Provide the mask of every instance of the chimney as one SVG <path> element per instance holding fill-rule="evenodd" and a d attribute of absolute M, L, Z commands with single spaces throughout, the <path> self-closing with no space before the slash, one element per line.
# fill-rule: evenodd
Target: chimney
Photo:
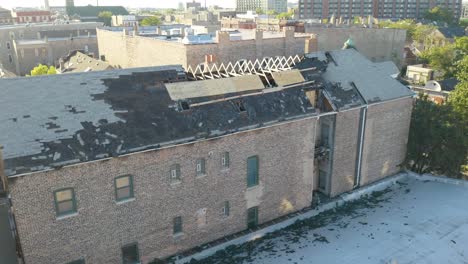
<path fill-rule="evenodd" d="M 316 52 L 318 51 L 318 37 L 316 34 L 312 34 L 310 37 L 305 40 L 305 46 L 304 53 L 306 54 Z"/>

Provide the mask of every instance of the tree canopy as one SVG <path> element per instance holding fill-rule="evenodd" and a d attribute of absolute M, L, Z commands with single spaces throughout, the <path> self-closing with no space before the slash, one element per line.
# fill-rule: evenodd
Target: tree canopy
<path fill-rule="evenodd" d="M 109 26 L 111 26 L 112 17 L 113 13 L 110 11 L 103 11 L 98 14 L 99 21 L 104 23 L 104 25 Z"/>
<path fill-rule="evenodd" d="M 433 47 L 421 53 L 420 58 L 423 62 L 430 64 L 432 68 L 439 71 L 443 74 L 443 78 L 450 78 L 455 76 L 460 69 L 457 65 L 468 55 L 468 36 L 463 37 L 455 39 L 455 43 L 439 47 Z"/>
<path fill-rule="evenodd" d="M 423 42 L 428 34 L 438 27 L 432 25 L 418 24 L 414 20 L 410 19 L 400 20 L 395 22 L 389 21 L 383 21 L 378 24 L 382 28 L 392 28 L 403 29 L 407 30 L 407 41 L 412 41 Z"/>
<path fill-rule="evenodd" d="M 424 14 L 424 18 L 431 21 L 435 22 L 439 22 L 443 23 L 452 24 L 454 19 L 453 14 L 448 9 L 440 7 L 441 6 L 437 6 L 429 10 Z"/>
<path fill-rule="evenodd" d="M 161 24 L 161 22 L 160 18 L 156 16 L 151 16 L 153 17 L 149 17 L 145 18 L 141 21 L 141 25 L 144 26 L 156 26 Z"/>
<path fill-rule="evenodd" d="M 31 73 L 30 76 L 48 75 L 52 75 L 57 74 L 56 68 L 53 66 L 49 66 L 41 64 L 39 64 L 39 65 L 32 69 L 30 73 Z"/>
<path fill-rule="evenodd" d="M 294 10 L 290 10 L 289 12 L 285 12 L 281 13 L 276 16 L 277 19 L 281 19 L 285 20 L 292 19 L 295 13 Z"/>
<path fill-rule="evenodd" d="M 264 10 L 261 8 L 256 8 L 255 12 L 257 13 L 255 14 L 261 15 L 265 14 Z"/>

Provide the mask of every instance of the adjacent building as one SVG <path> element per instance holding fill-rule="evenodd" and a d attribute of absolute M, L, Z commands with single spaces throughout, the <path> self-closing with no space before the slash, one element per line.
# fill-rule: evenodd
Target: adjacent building
<path fill-rule="evenodd" d="M 224 63 L 269 58 L 277 56 L 291 56 L 316 51 L 316 37 L 312 34 L 295 33 L 293 28 L 285 27 L 283 32 L 267 32 L 251 30 L 243 31 L 218 31 L 215 38 L 205 34 L 198 35 L 188 34 L 180 38 L 166 38 L 162 39 L 151 36 L 135 35 L 135 31 L 131 32 L 123 31 L 116 32 L 105 28 L 97 30 L 99 49 L 99 54 L 104 57 L 106 61 L 116 68 L 124 68 L 154 66 L 179 64 L 186 68 L 204 67 L 216 63 Z"/>
<path fill-rule="evenodd" d="M 467 17 L 468 19 L 468 2 L 463 2 L 462 11 L 462 15 L 461 17 L 466 19 Z"/>
<path fill-rule="evenodd" d="M 0 26 L 3 25 L 9 25 L 14 23 L 14 20 L 11 14 L 11 11 L 0 7 Z"/>
<path fill-rule="evenodd" d="M 391 77 L 391 73 L 368 60 L 353 49 L 292 56 L 245 62 L 229 69 L 215 67 L 199 72 L 186 72 L 181 66 L 166 66 L 0 80 L 0 96 L 4 110 L 0 112 L 0 141 L 3 146 L 3 168 L 0 172 L 3 185 L 10 198 L 18 250 L 26 263 L 122 263 L 147 262 L 155 258 L 161 259 L 240 231 L 251 230 L 264 223 L 311 206 L 315 191 L 332 198 L 399 172 L 405 156 L 414 93 Z"/>
<path fill-rule="evenodd" d="M 272 10 L 270 11 L 275 11 L 278 13 L 288 12 L 287 1 L 288 0 L 236 0 L 236 11 L 241 12 L 254 11 L 258 9 L 262 9 L 265 12 Z"/>
<path fill-rule="evenodd" d="M 51 22 L 52 20 L 51 15 L 52 15 L 50 11 L 48 10 L 36 10 L 30 9 L 32 10 L 24 9 L 26 10 L 21 9 L 23 10 L 13 10 L 12 12 L 12 16 L 15 22 L 19 24 L 24 23 L 44 23 Z"/>
<path fill-rule="evenodd" d="M 304 19 L 326 19 L 333 16 L 337 17 L 341 17 L 345 19 L 351 19 L 354 17 L 361 17 L 372 16 L 376 18 L 387 19 L 418 19 L 422 18 L 426 12 L 436 6 L 440 6 L 449 9 L 453 14 L 456 19 L 460 19 L 462 7 L 462 0 L 420 0 L 416 1 L 396 0 L 364 0 L 360 1 L 342 0 L 299 0 L 299 18 Z"/>
<path fill-rule="evenodd" d="M 398 29 L 385 29 L 371 28 L 349 27 L 334 27 L 314 26 L 310 24 L 305 24 L 305 32 L 311 34 L 316 34 L 318 41 L 318 50 L 323 51 L 331 49 L 341 49 L 347 41 L 351 40 L 355 49 L 356 49 L 370 60 L 374 62 L 392 61 L 400 67 L 404 64 L 404 49 L 406 41 L 406 30 Z"/>
<path fill-rule="evenodd" d="M 120 15 L 129 15 L 129 13 L 124 7 L 120 6 L 94 6 L 90 5 L 84 6 L 75 6 L 68 2 L 66 7 L 68 15 L 75 17 L 79 17 L 81 21 L 86 22 L 98 22 L 102 20 L 99 17 L 99 13 L 108 11 L 117 16 Z"/>
<path fill-rule="evenodd" d="M 101 26 L 103 23 L 80 23 L 60 24 L 44 23 L 46 24 L 18 25 L 4 26 L 0 27 L 0 63 L 5 70 L 15 73 L 16 75 L 23 76 L 30 73 L 31 69 L 40 64 L 57 65 L 59 59 L 65 56 L 74 50 L 83 50 L 94 57 L 98 57 L 98 50 L 96 34 L 96 27 Z"/>
<path fill-rule="evenodd" d="M 102 61 L 94 58 L 88 54 L 84 53 L 86 52 L 82 50 L 80 51 L 73 51 L 65 57 L 59 60 L 59 66 L 57 69 L 59 73 L 73 73 L 82 72 L 99 71 L 110 70 L 114 68 L 104 61 Z"/>

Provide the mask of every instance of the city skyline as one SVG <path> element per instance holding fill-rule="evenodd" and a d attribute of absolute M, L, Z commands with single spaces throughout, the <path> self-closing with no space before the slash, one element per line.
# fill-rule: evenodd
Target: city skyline
<path fill-rule="evenodd" d="M 142 8 L 146 7 L 157 8 L 177 8 L 180 1 L 181 2 L 191 2 L 192 0 L 169 1 L 153 0 L 139 0 L 135 1 L 119 0 L 99 0 L 99 5 L 105 6 L 106 5 L 119 5 L 127 7 L 133 7 Z M 11 9 L 17 7 L 44 7 L 44 0 L 24 0 L 12 1 L 0 0 L 0 7 Z M 206 0 L 206 4 L 209 6 L 216 5 L 228 8 L 235 8 L 235 0 Z M 75 4 L 79 6 L 86 5 L 96 5 L 97 0 L 75 0 Z M 65 6 L 65 0 L 49 0 L 50 6 Z M 201 3 L 204 4 L 205 0 L 200 0 Z"/>

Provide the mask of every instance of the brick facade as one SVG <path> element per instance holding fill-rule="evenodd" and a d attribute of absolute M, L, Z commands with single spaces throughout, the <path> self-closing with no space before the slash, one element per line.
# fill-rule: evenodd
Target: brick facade
<path fill-rule="evenodd" d="M 310 118 L 289 123 L 195 143 L 153 151 L 133 154 L 112 159 L 81 164 L 60 169 L 11 179 L 10 186 L 15 215 L 26 263 L 63 263 L 82 258 L 88 263 L 119 263 L 121 259 L 121 246 L 138 241 L 140 256 L 150 258 L 167 256 L 218 238 L 246 229 L 246 210 L 253 206 L 259 206 L 259 223 L 265 222 L 311 205 L 312 200 L 314 160 L 314 141 L 317 118 Z M 64 219 L 57 219 L 54 207 L 53 190 L 73 186 L 76 195 L 78 214 Z M 124 174 L 134 174 L 135 199 L 121 204 L 115 202 L 113 181 L 115 177 Z M 259 155 L 259 185 L 251 188 L 246 187 L 246 160 L 251 155 Z M 170 165 L 180 163 L 182 179 L 181 184 L 171 185 L 169 175 Z M 172 219 L 182 215 L 184 235 L 174 238 L 172 232 Z M 195 177 L 195 160 L 201 157 L 206 159 L 206 176 Z M 196 212 L 204 207 L 207 211 L 207 225 L 197 226 Z M 224 171 L 221 166 L 221 154 L 226 151 L 230 152 L 230 168 Z M 221 211 L 224 201 L 230 201 L 231 215 L 225 219 Z"/>

